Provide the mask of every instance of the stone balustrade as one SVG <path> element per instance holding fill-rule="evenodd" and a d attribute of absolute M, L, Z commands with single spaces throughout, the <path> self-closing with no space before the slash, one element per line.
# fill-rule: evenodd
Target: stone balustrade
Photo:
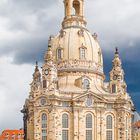
<path fill-rule="evenodd" d="M 79 71 L 83 71 L 92 72 L 96 72 L 103 73 L 103 67 L 100 65 L 92 61 L 82 60 L 78 60 L 74 59 L 76 60 L 66 60 L 58 61 L 57 66 L 58 71 L 76 71 L 74 70 Z"/>

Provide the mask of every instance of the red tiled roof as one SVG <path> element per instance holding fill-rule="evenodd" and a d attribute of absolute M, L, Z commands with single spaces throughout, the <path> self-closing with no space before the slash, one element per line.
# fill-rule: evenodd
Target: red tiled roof
<path fill-rule="evenodd" d="M 0 140 L 4 140 L 2 139 L 7 138 L 10 140 L 12 137 L 12 135 L 15 139 L 15 140 L 19 139 L 17 138 L 23 139 L 24 135 L 24 131 L 22 130 L 4 130 L 1 135 L 0 138 Z"/>
<path fill-rule="evenodd" d="M 140 128 L 140 120 L 134 124 L 135 129 L 136 128 Z"/>

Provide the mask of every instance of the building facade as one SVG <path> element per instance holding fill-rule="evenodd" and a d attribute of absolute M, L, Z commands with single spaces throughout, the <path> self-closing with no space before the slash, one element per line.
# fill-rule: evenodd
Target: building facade
<path fill-rule="evenodd" d="M 0 140 L 24 140 L 24 131 L 22 130 L 4 130 L 0 136 Z"/>
<path fill-rule="evenodd" d="M 140 140 L 140 116 L 138 112 L 137 113 L 137 109 L 136 111 L 135 109 L 132 121 L 133 125 L 132 126 L 132 136 L 133 140 Z"/>
<path fill-rule="evenodd" d="M 138 121 L 135 123 L 134 122 L 133 128 L 133 132 L 132 130 L 133 134 L 133 140 L 140 140 L 140 120 Z"/>
<path fill-rule="evenodd" d="M 118 50 L 117 48 L 112 63 L 112 69 L 110 73 L 110 78 L 109 82 L 105 82 L 105 77 L 103 69 L 103 62 L 102 51 L 99 44 L 97 34 L 91 34 L 86 27 L 87 23 L 84 16 L 84 0 L 64 0 L 65 17 L 62 23 L 62 28 L 58 34 L 49 38 L 48 44 L 48 48 L 44 56 L 44 62 L 40 72 L 37 62 L 33 76 L 33 80 L 31 84 L 31 88 L 28 99 L 26 99 L 24 107 L 22 111 L 24 118 L 25 140 L 132 140 L 131 128 L 133 112 L 132 111 L 134 105 L 130 97 L 127 92 L 127 86 L 124 79 L 124 73 Z"/>

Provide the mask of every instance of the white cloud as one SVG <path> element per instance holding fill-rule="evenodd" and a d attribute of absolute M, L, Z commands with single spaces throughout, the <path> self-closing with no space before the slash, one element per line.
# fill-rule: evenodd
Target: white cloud
<path fill-rule="evenodd" d="M 29 87 L 29 83 L 32 79 L 33 67 L 32 65 L 24 65 L 20 66 L 10 63 L 12 62 L 12 58 L 5 57 L 0 59 L 0 100 L 0 123 L 1 129 L 17 129 L 21 127 L 22 127 L 22 115 L 20 112 L 24 103 L 25 99 L 26 98 L 28 97 Z"/>

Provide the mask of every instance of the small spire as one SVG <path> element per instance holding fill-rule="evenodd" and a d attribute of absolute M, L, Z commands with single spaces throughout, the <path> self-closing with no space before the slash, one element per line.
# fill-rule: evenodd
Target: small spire
<path fill-rule="evenodd" d="M 36 61 L 35 70 L 33 74 L 34 81 L 35 80 L 39 79 L 37 80 L 40 81 L 40 79 L 41 75 L 38 67 L 38 61 Z"/>
<path fill-rule="evenodd" d="M 38 66 L 38 61 L 36 61 L 36 66 Z"/>
<path fill-rule="evenodd" d="M 116 47 L 115 50 L 115 54 L 119 54 L 118 47 Z"/>
<path fill-rule="evenodd" d="M 38 68 L 38 61 L 36 61 L 35 71 L 39 71 Z"/>

